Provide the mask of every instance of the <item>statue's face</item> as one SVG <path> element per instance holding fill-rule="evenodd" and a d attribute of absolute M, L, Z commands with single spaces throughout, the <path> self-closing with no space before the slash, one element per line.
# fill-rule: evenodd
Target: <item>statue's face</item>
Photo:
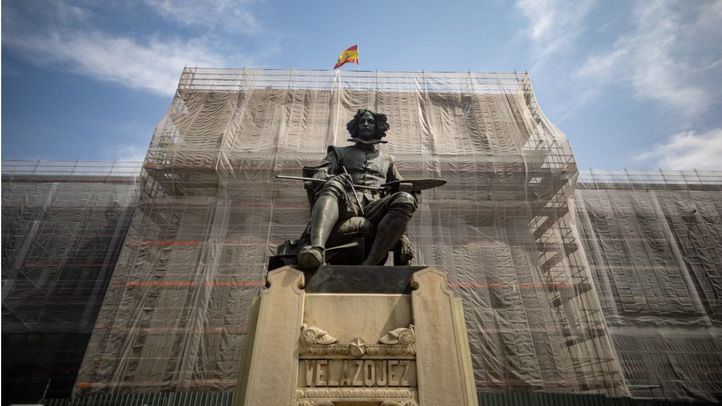
<path fill-rule="evenodd" d="M 371 140 L 375 139 L 376 131 L 376 126 L 374 116 L 369 112 L 364 112 L 360 118 L 358 124 L 358 137 L 365 140 Z"/>

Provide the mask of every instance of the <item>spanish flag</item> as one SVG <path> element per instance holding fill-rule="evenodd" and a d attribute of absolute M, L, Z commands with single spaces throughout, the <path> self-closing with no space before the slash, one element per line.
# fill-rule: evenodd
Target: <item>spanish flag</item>
<path fill-rule="evenodd" d="M 354 63 L 359 64 L 358 45 L 353 45 L 347 49 L 342 52 L 339 57 L 338 60 L 333 69 L 337 69 L 346 63 Z"/>

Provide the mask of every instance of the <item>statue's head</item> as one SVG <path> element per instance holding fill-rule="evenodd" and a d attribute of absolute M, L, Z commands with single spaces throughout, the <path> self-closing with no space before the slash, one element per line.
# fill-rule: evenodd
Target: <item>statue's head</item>
<path fill-rule="evenodd" d="M 387 122 L 387 118 L 385 114 L 376 113 L 366 109 L 359 109 L 353 119 L 347 123 L 347 129 L 352 137 L 352 141 L 368 144 L 374 144 L 384 142 L 381 139 L 386 136 L 386 133 L 390 127 Z"/>

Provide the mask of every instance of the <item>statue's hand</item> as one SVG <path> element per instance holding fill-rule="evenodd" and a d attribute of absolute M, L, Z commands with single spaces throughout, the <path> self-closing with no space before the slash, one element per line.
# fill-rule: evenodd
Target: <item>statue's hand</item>
<path fill-rule="evenodd" d="M 353 180 L 350 174 L 346 173 L 342 174 L 339 174 L 334 176 L 329 180 L 335 180 L 339 182 L 344 185 L 351 185 L 353 184 Z"/>
<path fill-rule="evenodd" d="M 333 175 L 331 175 L 324 171 L 319 171 L 315 173 L 314 172 L 313 178 L 316 179 L 327 180 L 333 177 Z"/>
<path fill-rule="evenodd" d="M 324 171 L 319 171 L 315 173 L 311 176 L 315 179 L 323 180 L 324 181 L 328 180 L 334 176 L 330 175 Z M 308 190 L 313 190 L 318 187 L 322 184 L 321 182 L 305 181 L 304 182 L 304 188 Z"/>

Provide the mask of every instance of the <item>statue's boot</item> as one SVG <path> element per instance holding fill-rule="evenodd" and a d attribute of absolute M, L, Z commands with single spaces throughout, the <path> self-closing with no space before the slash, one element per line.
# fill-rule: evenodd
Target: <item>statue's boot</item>
<path fill-rule="evenodd" d="M 363 261 L 361 265 L 378 265 L 387 256 L 389 252 L 399 240 L 405 230 L 408 219 L 403 216 L 395 215 L 391 212 L 385 215 L 379 223 L 377 228 L 377 232 L 367 258 Z"/>
<path fill-rule="evenodd" d="M 311 270 L 316 269 L 325 262 L 324 251 L 324 247 L 312 246 L 304 246 L 301 250 L 298 255 L 298 263 L 301 268 Z"/>
<path fill-rule="evenodd" d="M 298 262 L 300 267 L 306 269 L 313 270 L 317 268 L 325 262 L 324 252 L 326 243 L 330 234 L 337 222 L 339 215 L 338 203 L 335 197 L 330 195 L 322 195 L 316 201 L 312 210 L 310 224 L 310 245 L 304 246 L 298 254 Z"/>

